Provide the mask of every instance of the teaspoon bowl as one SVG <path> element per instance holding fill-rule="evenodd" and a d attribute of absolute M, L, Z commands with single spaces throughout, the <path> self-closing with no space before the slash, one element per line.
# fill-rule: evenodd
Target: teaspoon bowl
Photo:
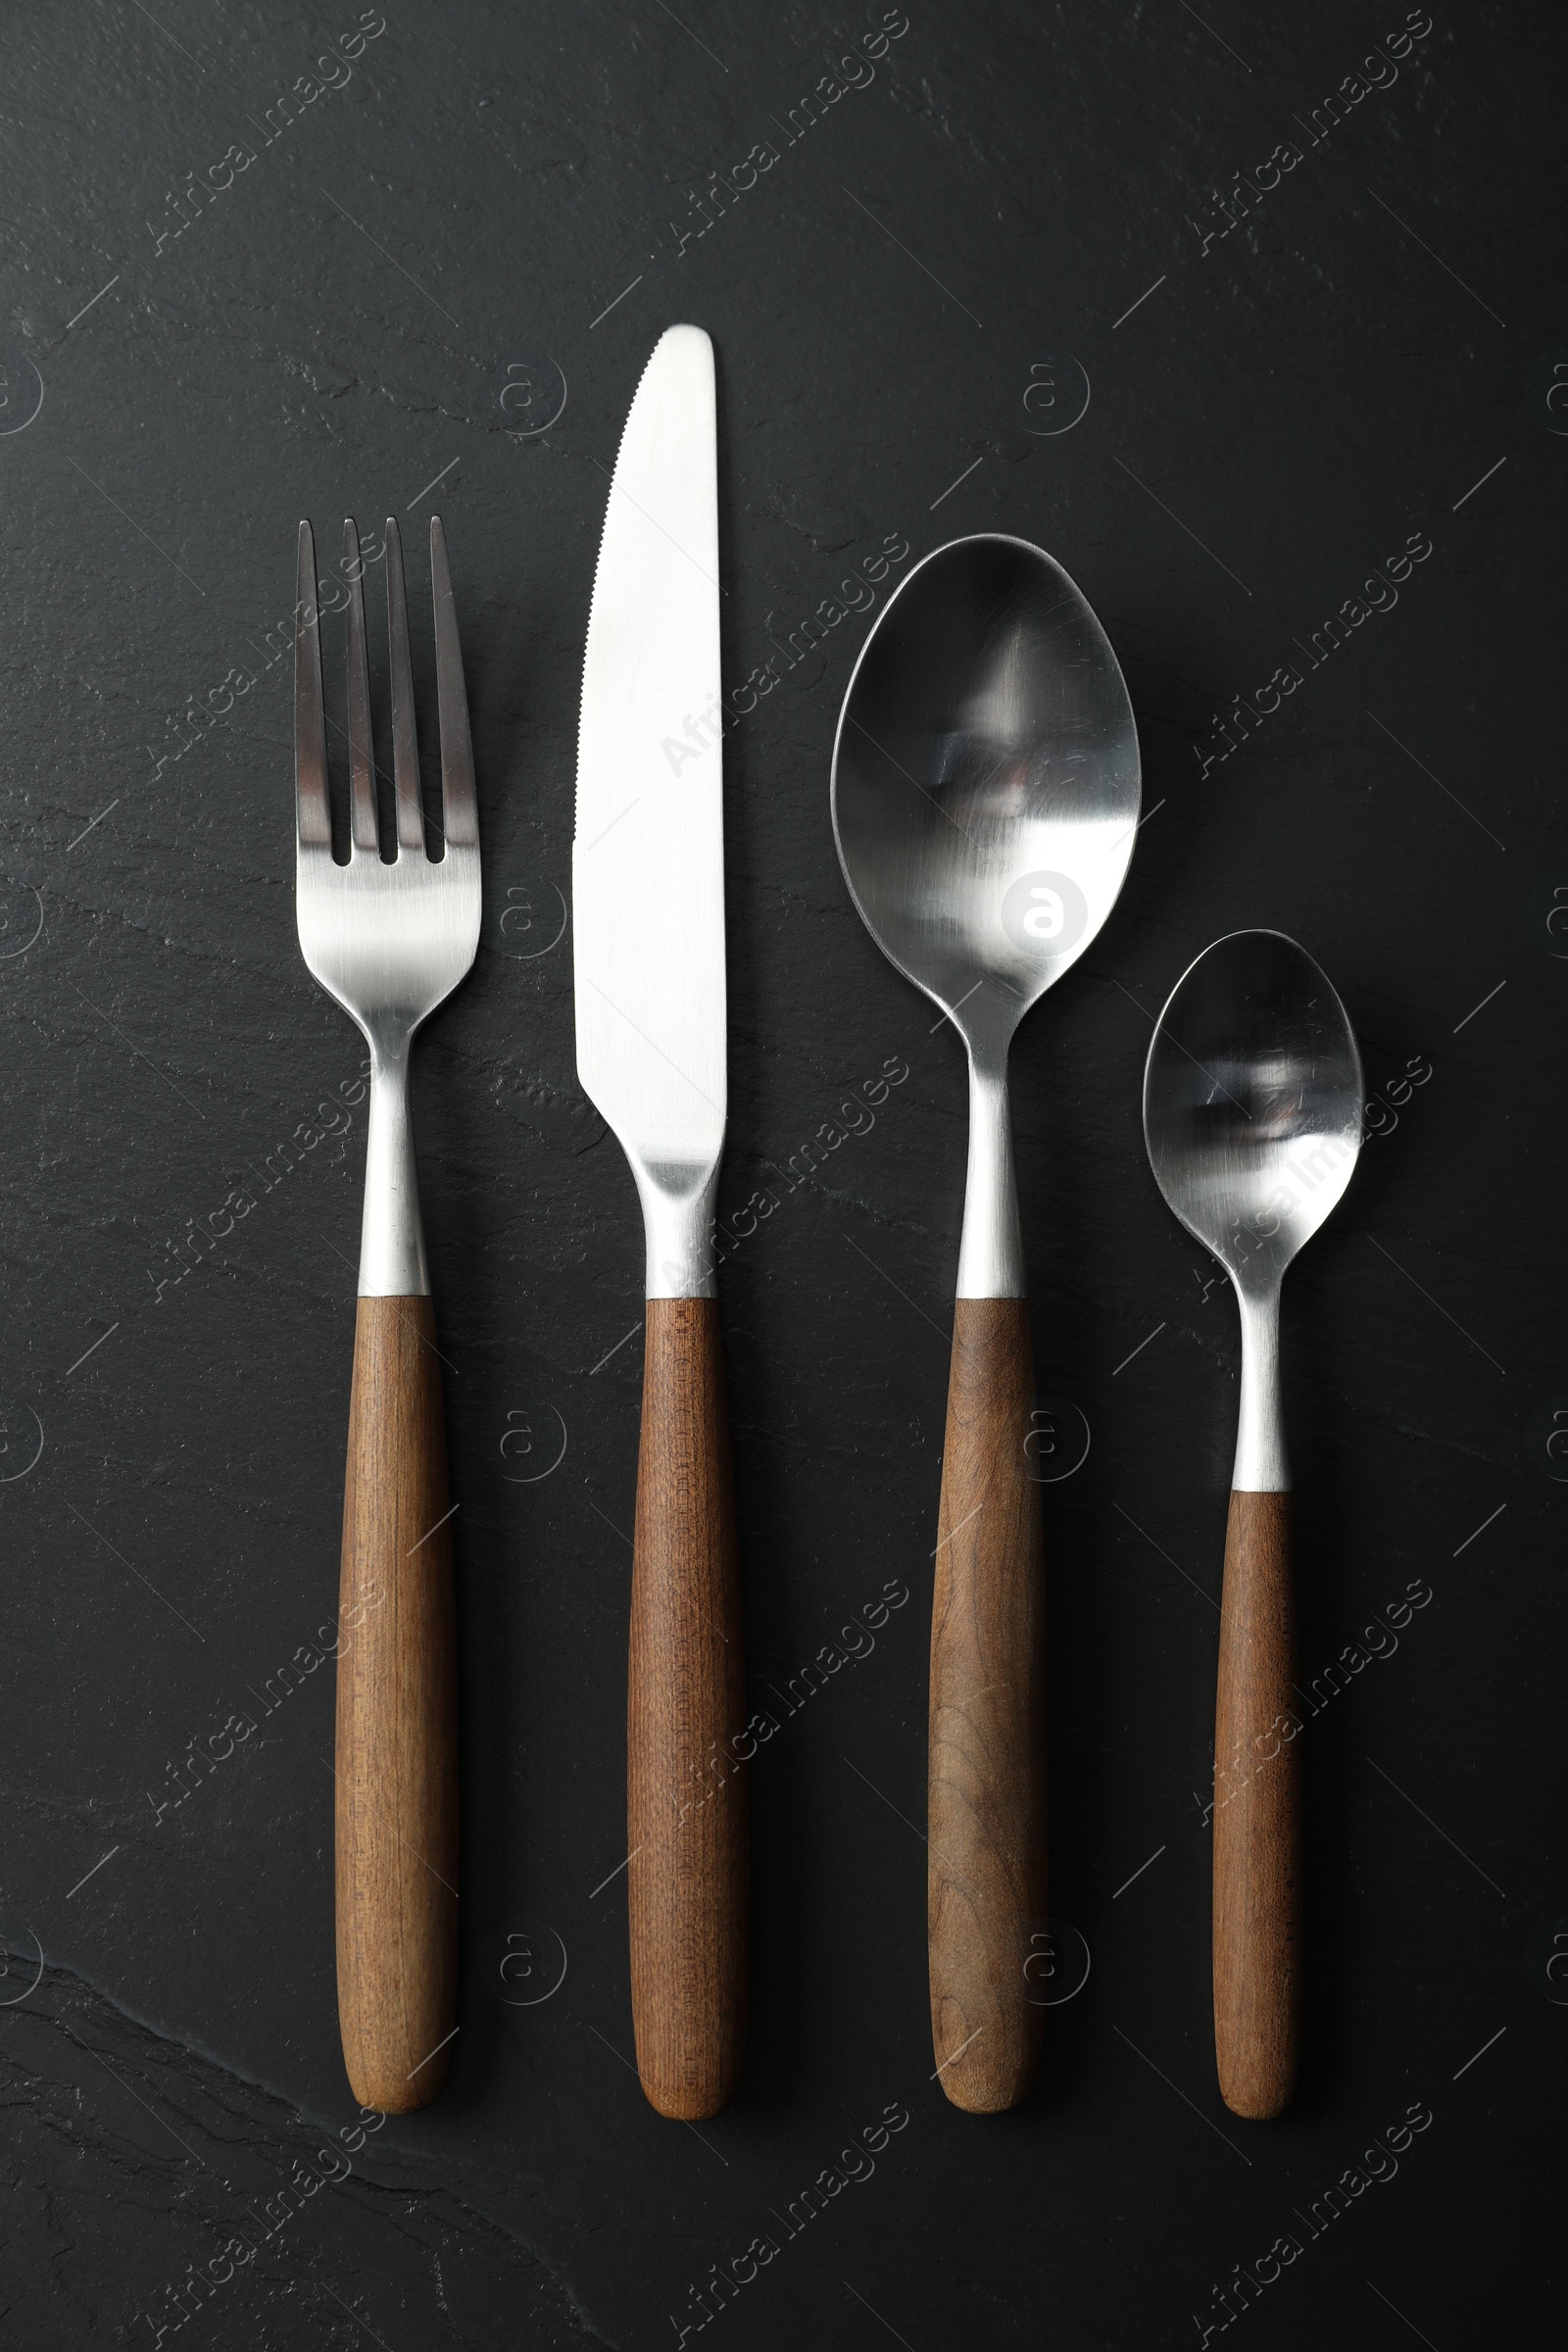
<path fill-rule="evenodd" d="M 1250 930 L 1222 937 L 1194 961 L 1173 992 L 1156 1026 L 1145 1073 L 1145 1136 L 1157 1183 L 1176 1215 L 1223 1263 L 1239 1287 L 1257 1292 L 1273 1284 L 1342 1198 L 1353 1171 L 1361 1138 L 1362 1071 L 1355 1039 L 1341 1000 L 1318 965 L 1297 943 L 1275 930 Z"/>

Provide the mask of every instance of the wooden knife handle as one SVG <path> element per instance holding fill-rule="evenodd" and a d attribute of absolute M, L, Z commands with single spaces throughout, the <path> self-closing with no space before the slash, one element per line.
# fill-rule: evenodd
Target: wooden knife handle
<path fill-rule="evenodd" d="M 1296 2084 L 1300 2020 L 1301 1866 L 1297 1649 L 1289 1493 L 1232 1492 L 1227 1528 L 1216 1715 L 1213 1833 L 1213 1988 L 1216 2050 L 1221 2095 L 1235 2114 L 1256 2120 L 1276 2116 L 1290 2104 Z"/>
<path fill-rule="evenodd" d="M 336 1732 L 336 1934 L 340 2030 L 350 2084 L 361 2105 L 387 2114 L 417 2110 L 436 2097 L 448 2070 L 457 1992 L 458 1863 L 456 1652 L 449 1490 L 433 1307 L 429 1297 L 361 1297 L 358 1301 L 342 1545 Z"/>
<path fill-rule="evenodd" d="M 650 2102 L 662 2115 L 689 2121 L 713 2116 L 729 2101 L 739 2078 L 746 2031 L 748 1820 L 744 1759 L 745 1669 L 730 1438 L 717 1303 L 709 1298 L 648 1300 L 633 1572 L 628 1690 L 628 1886 L 633 2016 L 639 2075 Z"/>
<path fill-rule="evenodd" d="M 950 2100 L 972 2113 L 1004 2110 L 1028 2095 L 1038 2069 L 1043 2022 L 1026 1980 L 1032 1934 L 1045 1929 L 1047 1841 L 1041 1499 L 1024 1452 L 1034 1400 L 1028 1306 L 1025 1299 L 957 1299 L 956 1306 L 935 1578 L 930 1677 L 928 1927 L 932 2031 L 941 2082 Z"/>

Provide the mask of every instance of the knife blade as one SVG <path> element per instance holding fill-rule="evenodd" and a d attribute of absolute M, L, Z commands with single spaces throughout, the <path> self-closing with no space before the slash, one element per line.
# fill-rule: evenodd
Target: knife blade
<path fill-rule="evenodd" d="M 684 2121 L 712 2115 L 727 2102 L 739 2074 L 745 2033 L 747 1825 L 744 1763 L 744 1659 L 728 1421 L 710 1232 L 727 1107 L 715 381 L 711 344 L 701 328 L 678 324 L 662 336 L 635 392 L 612 481 L 585 649 L 573 855 L 574 980 L 578 1079 L 625 1151 L 643 1212 L 646 1242 L 645 1359 L 628 1662 L 628 1897 L 633 2013 L 639 2074 L 653 2106 Z"/>

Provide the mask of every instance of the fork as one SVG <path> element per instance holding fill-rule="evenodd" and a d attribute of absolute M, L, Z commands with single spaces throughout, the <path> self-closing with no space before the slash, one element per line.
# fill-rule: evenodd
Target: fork
<path fill-rule="evenodd" d="M 458 1808 L 454 1604 L 449 1492 L 434 1318 L 418 1205 L 409 1082 L 413 1033 L 471 968 L 480 925 L 480 866 L 470 741 L 458 632 L 442 522 L 431 518 L 431 560 L 443 796 L 444 855 L 426 855 L 400 535 L 394 519 L 384 526 L 397 848 L 389 859 L 379 850 L 360 548 L 354 520 L 345 520 L 351 854 L 339 864 L 332 852 L 314 539 L 308 520 L 299 529 L 295 701 L 298 933 L 308 969 L 359 1025 L 370 1052 L 368 1129 L 342 1543 L 336 1726 L 335 1883 L 338 2007 L 346 2070 L 356 2099 L 379 2113 L 410 2113 L 437 2096 L 456 2025 Z"/>

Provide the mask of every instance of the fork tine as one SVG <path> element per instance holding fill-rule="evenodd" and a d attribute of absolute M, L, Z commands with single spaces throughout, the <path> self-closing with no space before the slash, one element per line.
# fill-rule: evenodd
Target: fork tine
<path fill-rule="evenodd" d="M 295 650 L 295 726 L 297 841 L 301 849 L 323 847 L 330 853 L 331 836 L 314 543 L 310 522 L 303 518 L 299 526 Z"/>
<path fill-rule="evenodd" d="M 439 516 L 431 516 L 430 545 L 445 837 L 450 846 L 474 847 L 478 840 L 470 731 L 460 641 L 443 526 Z"/>
<path fill-rule="evenodd" d="M 401 537 L 395 517 L 388 517 L 385 526 L 387 595 L 394 749 L 394 778 L 399 851 L 425 847 Z"/>
<path fill-rule="evenodd" d="M 347 631 L 348 703 L 351 780 L 351 839 L 354 848 L 374 851 L 379 849 L 363 591 L 363 566 L 356 524 L 351 516 L 344 519 L 344 572 L 348 587 Z"/>

